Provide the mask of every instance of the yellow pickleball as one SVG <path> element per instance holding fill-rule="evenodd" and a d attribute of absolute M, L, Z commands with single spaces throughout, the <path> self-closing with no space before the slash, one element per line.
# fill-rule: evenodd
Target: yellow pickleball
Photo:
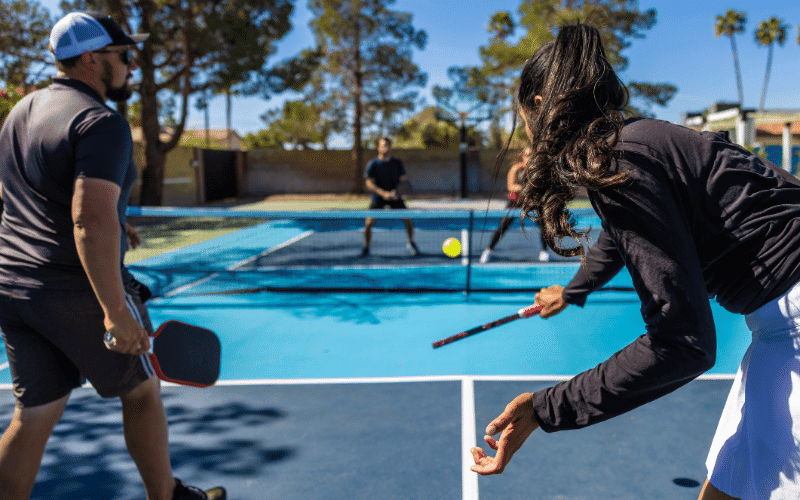
<path fill-rule="evenodd" d="M 444 253 L 449 257 L 454 258 L 460 255 L 461 251 L 461 245 L 460 241 L 456 238 L 447 238 L 443 243 L 442 248 Z"/>

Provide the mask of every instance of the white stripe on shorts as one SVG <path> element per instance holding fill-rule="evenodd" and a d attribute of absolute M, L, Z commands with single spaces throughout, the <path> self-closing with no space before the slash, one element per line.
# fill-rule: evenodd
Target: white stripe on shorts
<path fill-rule="evenodd" d="M 125 292 L 126 302 L 129 309 L 140 325 L 144 327 L 144 322 L 142 317 L 134 300 L 131 295 Z M 139 356 L 141 362 L 148 377 L 152 377 L 155 372 L 148 354 L 144 354 Z M 151 345 L 152 343 L 152 336 L 151 338 Z"/>

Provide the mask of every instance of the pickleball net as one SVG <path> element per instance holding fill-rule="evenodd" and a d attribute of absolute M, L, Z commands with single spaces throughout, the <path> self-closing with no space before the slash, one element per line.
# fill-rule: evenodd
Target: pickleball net
<path fill-rule="evenodd" d="M 506 292 L 534 291 L 556 283 L 565 284 L 573 275 L 580 260 L 561 258 L 552 253 L 550 263 L 538 262 L 540 247 L 537 227 L 530 221 L 521 224 L 518 211 L 360 210 L 300 211 L 262 211 L 204 208 L 164 208 L 130 207 L 127 221 L 137 229 L 143 241 L 141 248 L 127 253 L 126 264 L 157 295 L 248 293 L 263 291 L 308 292 L 471 292 L 475 291 Z M 491 263 L 479 264 L 479 258 L 504 216 L 514 217 L 514 222 L 495 249 Z M 578 227 L 600 229 L 599 220 L 591 210 L 575 211 Z M 444 255 L 441 244 L 450 237 L 461 240 L 462 253 L 454 258 Z M 367 217 L 375 218 L 369 255 L 361 256 L 364 245 L 364 224 Z M 413 223 L 413 240 L 420 253 L 416 254 L 409 247 L 405 219 Z"/>

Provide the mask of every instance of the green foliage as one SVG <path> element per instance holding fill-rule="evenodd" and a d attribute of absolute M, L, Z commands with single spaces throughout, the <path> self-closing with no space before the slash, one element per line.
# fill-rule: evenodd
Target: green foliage
<path fill-rule="evenodd" d="M 268 73 L 272 70 L 265 66 L 265 61 L 277 51 L 275 42 L 283 38 L 291 28 L 290 17 L 293 10 L 293 0 L 254 1 L 250 0 L 227 0 L 223 2 L 200 3 L 203 7 L 194 14 L 204 22 L 198 36 L 206 38 L 202 52 L 198 52 L 197 65 L 209 77 L 206 83 L 216 94 L 223 94 L 229 91 L 233 94 L 252 94 L 262 91 L 265 87 L 261 78 L 264 73 Z M 269 89 L 276 93 L 283 91 L 287 87 L 278 83 L 278 78 L 273 78 Z"/>
<path fill-rule="evenodd" d="M 243 139 L 244 147 L 247 149 L 284 149 L 285 139 L 284 137 L 274 130 L 270 128 L 255 133 L 247 133 Z"/>
<path fill-rule="evenodd" d="M 790 27 L 781 19 L 774 16 L 766 20 L 760 22 L 754 35 L 757 45 L 768 47 L 775 43 L 781 46 L 783 46 L 785 42 L 787 31 Z"/>
<path fill-rule="evenodd" d="M 48 61 L 49 53 L 47 49 L 50 31 L 54 23 L 51 19 L 47 10 L 34 0 L 2 0 L 0 4 L 0 80 L 7 85 L 42 86 L 50 75 L 45 73 L 49 66 Z"/>
<path fill-rule="evenodd" d="M 10 85 L 6 91 L 0 90 L 0 128 L 11 110 L 19 101 L 23 99 L 28 93 L 36 89 L 32 87 L 27 90 L 21 87 L 16 88 L 11 86 Z"/>
<path fill-rule="evenodd" d="M 458 147 L 460 143 L 459 130 L 451 124 L 446 122 L 429 122 L 423 126 L 420 132 L 421 140 L 424 147 L 428 149 L 438 148 L 449 149 Z"/>
<path fill-rule="evenodd" d="M 656 23 L 656 9 L 640 11 L 635 0 L 522 0 L 516 20 L 510 12 L 500 11 L 490 17 L 487 30 L 491 36 L 487 44 L 480 48 L 481 65 L 476 67 L 452 68 L 450 73 L 454 83 L 448 90 L 454 95 L 459 95 L 463 89 L 492 89 L 483 95 L 483 105 L 493 117 L 492 128 L 498 129 L 502 118 L 513 109 L 512 92 L 516 85 L 521 68 L 537 49 L 552 39 L 560 26 L 578 21 L 597 26 L 601 33 L 608 58 L 617 71 L 625 70 L 629 62 L 623 51 L 632 45 L 632 40 L 642 38 Z M 631 107 L 637 112 L 646 114 L 653 105 L 665 105 L 675 92 L 675 87 L 667 83 L 653 84 L 642 82 L 632 95 L 644 111 Z M 501 147 L 502 134 L 493 133 L 492 142 L 494 147 Z M 440 98 L 447 98 L 446 92 L 441 92 Z M 521 32 L 520 36 L 515 38 L 516 32 Z"/>
<path fill-rule="evenodd" d="M 767 159 L 767 151 L 765 147 L 755 147 L 754 145 L 750 144 L 744 144 L 743 147 L 752 153 L 756 154 L 762 158 Z"/>
<path fill-rule="evenodd" d="M 196 92 L 208 90 L 225 94 L 250 91 L 252 82 L 257 81 L 262 72 L 268 71 L 267 62 L 276 50 L 276 43 L 291 29 L 290 17 L 295 0 L 215 0 L 207 2 L 188 0 L 71 0 L 60 4 L 63 11 L 93 10 L 107 13 L 129 32 L 139 31 L 150 33 L 150 37 L 138 47 L 138 62 L 142 79 L 139 88 L 143 137 L 149 152 L 142 176 L 142 187 L 139 203 L 143 205 L 160 205 L 163 189 L 163 166 L 166 153 L 179 144 L 187 120 L 189 97 Z M 159 137 L 164 118 L 176 123 L 171 137 L 164 142 Z M 175 105 L 176 116 L 162 110 L 168 96 L 178 96 L 180 102 Z"/>
<path fill-rule="evenodd" d="M 396 0 L 309 0 L 308 6 L 313 18 L 310 24 L 317 37 L 317 44 L 322 55 L 317 75 L 320 80 L 316 88 L 326 95 L 341 94 L 341 99 L 354 113 L 355 126 L 359 128 L 371 125 L 377 126 L 376 134 L 390 134 L 396 131 L 395 118 L 401 111 L 414 109 L 418 93 L 408 89 L 425 86 L 428 76 L 412 61 L 413 49 L 424 49 L 427 42 L 427 32 L 413 28 L 413 16 L 409 13 L 389 9 Z"/>
<path fill-rule="evenodd" d="M 631 106 L 629 108 L 629 115 L 650 117 L 654 116 L 651 110 L 653 105 L 664 106 L 674 97 L 678 89 L 673 85 L 665 83 L 658 84 L 639 82 L 629 82 L 628 87 L 632 102 L 633 101 L 646 103 L 643 108 Z"/>
<path fill-rule="evenodd" d="M 453 120 L 441 120 L 441 114 L 437 112 L 436 107 L 430 106 L 408 120 L 401 126 L 394 138 L 394 148 L 399 149 L 414 149 L 418 148 L 435 149 L 459 149 L 461 140 L 460 124 Z M 481 131 L 472 126 L 467 126 L 467 144 L 472 147 L 483 145 L 485 139 Z"/>
<path fill-rule="evenodd" d="M 731 9 L 721 15 L 717 15 L 715 19 L 715 37 L 725 36 L 732 37 L 737 34 L 745 31 L 747 19 L 746 13 L 737 11 Z"/>
<path fill-rule="evenodd" d="M 306 149 L 312 144 L 318 144 L 322 142 L 321 134 L 316 127 L 321 115 L 315 105 L 299 100 L 285 102 L 281 110 L 274 110 L 266 113 L 261 119 L 269 123 L 268 134 L 264 134 L 264 139 L 277 142 L 279 144 L 268 147 L 275 147 L 287 145 L 294 149 Z"/>

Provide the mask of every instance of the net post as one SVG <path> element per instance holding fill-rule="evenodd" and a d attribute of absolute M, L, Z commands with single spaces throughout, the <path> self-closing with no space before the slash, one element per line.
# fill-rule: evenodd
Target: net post
<path fill-rule="evenodd" d="M 472 247 L 474 224 L 474 210 L 470 209 L 469 212 L 469 217 L 468 228 L 469 240 L 467 244 L 467 256 L 465 294 L 469 296 L 471 289 L 471 277 L 472 255 Z"/>

